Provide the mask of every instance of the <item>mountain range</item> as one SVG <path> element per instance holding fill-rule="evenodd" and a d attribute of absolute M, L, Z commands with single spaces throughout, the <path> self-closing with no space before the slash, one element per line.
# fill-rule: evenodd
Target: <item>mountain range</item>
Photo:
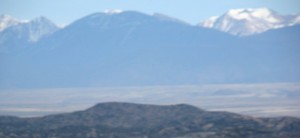
<path fill-rule="evenodd" d="M 1 22 L 0 43 L 0 76 L 0 89 L 22 88 L 77 87 L 124 86 L 159 85 L 193 84 L 212 83 L 248 83 L 271 82 L 299 82 L 300 76 L 299 72 L 300 66 L 299 60 L 300 26 L 296 25 L 270 30 L 266 32 L 245 37 L 239 37 L 214 29 L 188 24 L 180 20 L 160 14 L 150 15 L 134 11 L 102 12 L 92 14 L 79 19 L 67 26 L 60 28 L 44 17 L 37 18 L 31 21 L 20 21 L 8 16 L 1 16 Z M 244 13 L 239 16 L 244 17 Z"/>
<path fill-rule="evenodd" d="M 247 8 L 249 9 L 233 9 L 220 16 L 214 16 L 200 23 L 199 26 L 210 28 L 211 28 L 229 33 L 233 35 L 240 36 L 247 36 L 256 34 L 264 32 L 273 29 L 284 28 L 282 27 L 292 26 L 296 25 L 300 23 L 300 15 L 282 15 L 274 11 L 267 8 L 251 9 Z"/>
<path fill-rule="evenodd" d="M 71 138 L 230 138 L 234 137 L 253 138 L 295 138 L 300 136 L 300 119 L 289 117 L 267 118 L 255 118 L 227 112 L 213 112 L 202 110 L 193 106 L 184 104 L 160 106 L 156 105 L 150 105 L 127 103 L 122 103 L 113 102 L 109 103 L 101 103 L 83 111 L 39 117 L 29 118 L 21 118 L 10 116 L 0 116 L 0 137 L 13 138 L 17 137 L 28 138 L 52 138 L 56 137 Z"/>

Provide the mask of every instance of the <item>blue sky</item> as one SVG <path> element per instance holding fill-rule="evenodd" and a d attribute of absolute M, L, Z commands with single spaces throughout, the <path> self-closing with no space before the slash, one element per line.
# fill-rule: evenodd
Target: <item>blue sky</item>
<path fill-rule="evenodd" d="M 8 14 L 21 19 L 31 19 L 40 16 L 44 16 L 59 24 L 67 24 L 79 18 L 92 13 L 103 11 L 107 9 L 111 9 L 134 10 L 149 14 L 156 13 L 161 13 L 184 20 L 185 21 L 194 24 L 211 16 L 222 14 L 229 9 L 238 8 L 254 8 L 267 7 L 284 14 L 291 14 L 300 13 L 300 0 L 0 0 L 0 14 Z"/>

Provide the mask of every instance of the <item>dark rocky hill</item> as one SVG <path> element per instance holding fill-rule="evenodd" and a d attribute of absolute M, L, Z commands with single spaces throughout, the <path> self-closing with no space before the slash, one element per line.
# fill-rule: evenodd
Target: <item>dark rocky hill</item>
<path fill-rule="evenodd" d="M 23 118 L 4 116 L 0 117 L 0 137 L 3 138 L 233 138 L 231 137 L 241 138 L 300 138 L 300 119 L 291 117 L 269 118 L 256 118 L 225 112 L 213 112 L 205 111 L 189 105 L 182 104 L 165 106 L 149 105 L 125 103 L 102 103 L 86 110 L 70 113 L 46 116 L 45 117 Z"/>

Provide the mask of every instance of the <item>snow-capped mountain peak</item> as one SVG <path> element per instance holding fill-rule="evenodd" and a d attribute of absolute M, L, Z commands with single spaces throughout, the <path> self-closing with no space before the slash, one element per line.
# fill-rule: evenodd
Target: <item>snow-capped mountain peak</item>
<path fill-rule="evenodd" d="M 269 9 L 265 8 L 261 8 L 257 9 L 237 9 L 229 10 L 226 14 L 234 19 L 239 20 L 249 20 L 249 21 L 257 19 L 266 20 L 266 21 L 275 23 L 280 22 L 280 20 L 277 16 L 276 18 L 277 13 Z"/>
<path fill-rule="evenodd" d="M 270 9 L 266 8 L 262 8 L 254 9 L 248 8 L 246 9 L 231 9 L 221 16 L 215 16 L 208 19 L 204 21 L 199 24 L 200 26 L 208 28 L 213 28 L 222 31 L 227 32 L 234 35 L 241 36 L 246 36 L 264 32 L 271 29 L 282 28 L 280 27 L 291 26 L 300 23 L 300 20 L 296 19 L 300 16 L 286 15 L 281 15 L 274 11 Z"/>
<path fill-rule="evenodd" d="M 32 20 L 26 24 L 23 25 L 28 27 L 26 28 L 29 28 L 29 41 L 33 41 L 31 42 L 37 41 L 42 37 L 46 35 L 50 34 L 58 30 L 59 28 L 58 26 L 45 17 L 41 16 L 43 17 L 39 17 Z"/>
<path fill-rule="evenodd" d="M 208 28 L 212 28 L 214 25 L 214 24 L 219 17 L 217 16 L 214 16 L 210 17 L 210 18 L 206 20 L 201 23 L 201 26 Z"/>
<path fill-rule="evenodd" d="M 2 31 L 8 27 L 21 23 L 23 21 L 21 21 L 17 19 L 12 17 L 12 16 L 5 14 L 4 14 L 0 16 L 0 31 Z"/>
<path fill-rule="evenodd" d="M 31 22 L 42 23 L 52 23 L 50 20 L 43 16 L 39 17 L 38 17 L 32 20 L 31 21 Z"/>
<path fill-rule="evenodd" d="M 105 12 L 103 13 L 110 14 L 118 14 L 123 12 L 123 10 L 117 9 L 108 9 L 103 11 Z"/>
<path fill-rule="evenodd" d="M 251 12 L 251 9 L 232 9 L 234 10 L 229 10 L 226 15 L 232 17 L 234 19 L 240 20 L 245 19 L 249 19 L 250 17 L 249 13 Z"/>
<path fill-rule="evenodd" d="M 274 13 L 275 15 L 275 12 L 267 8 L 262 8 L 254 10 L 252 9 L 251 15 L 255 17 L 262 18 L 268 18 L 268 17 L 273 15 Z"/>
<path fill-rule="evenodd" d="M 263 18 L 267 18 L 268 17 L 274 13 L 272 10 L 266 8 L 262 8 L 256 9 L 247 8 L 245 9 L 233 9 L 228 11 L 227 14 L 228 15 L 234 18 L 239 19 L 243 19 L 251 17 Z"/>
<path fill-rule="evenodd" d="M 13 36 L 20 39 L 25 40 L 29 42 L 35 42 L 39 40 L 41 38 L 47 35 L 51 34 L 59 29 L 59 27 L 53 23 L 48 19 L 45 17 L 39 17 L 32 20 L 19 20 L 11 16 L 7 15 L 3 15 L 1 16 L 0 17 L 0 37 L 1 43 L 3 43 L 9 40 L 6 40 L 7 36 Z"/>

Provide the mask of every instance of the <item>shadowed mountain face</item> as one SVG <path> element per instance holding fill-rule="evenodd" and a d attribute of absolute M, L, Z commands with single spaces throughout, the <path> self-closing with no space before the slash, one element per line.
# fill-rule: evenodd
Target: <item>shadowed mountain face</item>
<path fill-rule="evenodd" d="M 0 136 L 10 138 L 19 137 L 54 138 L 52 137 L 75 138 L 106 138 L 110 137 L 119 138 L 164 138 L 168 137 L 185 138 L 225 138 L 234 137 L 257 138 L 295 138 L 300 136 L 299 130 L 300 128 L 300 119 L 287 117 L 275 118 L 254 118 L 226 112 L 210 112 L 202 110 L 192 106 L 183 104 L 167 106 L 146 105 L 126 103 L 102 103 L 86 110 L 64 114 L 33 118 L 20 118 L 4 116 L 0 117 Z"/>

